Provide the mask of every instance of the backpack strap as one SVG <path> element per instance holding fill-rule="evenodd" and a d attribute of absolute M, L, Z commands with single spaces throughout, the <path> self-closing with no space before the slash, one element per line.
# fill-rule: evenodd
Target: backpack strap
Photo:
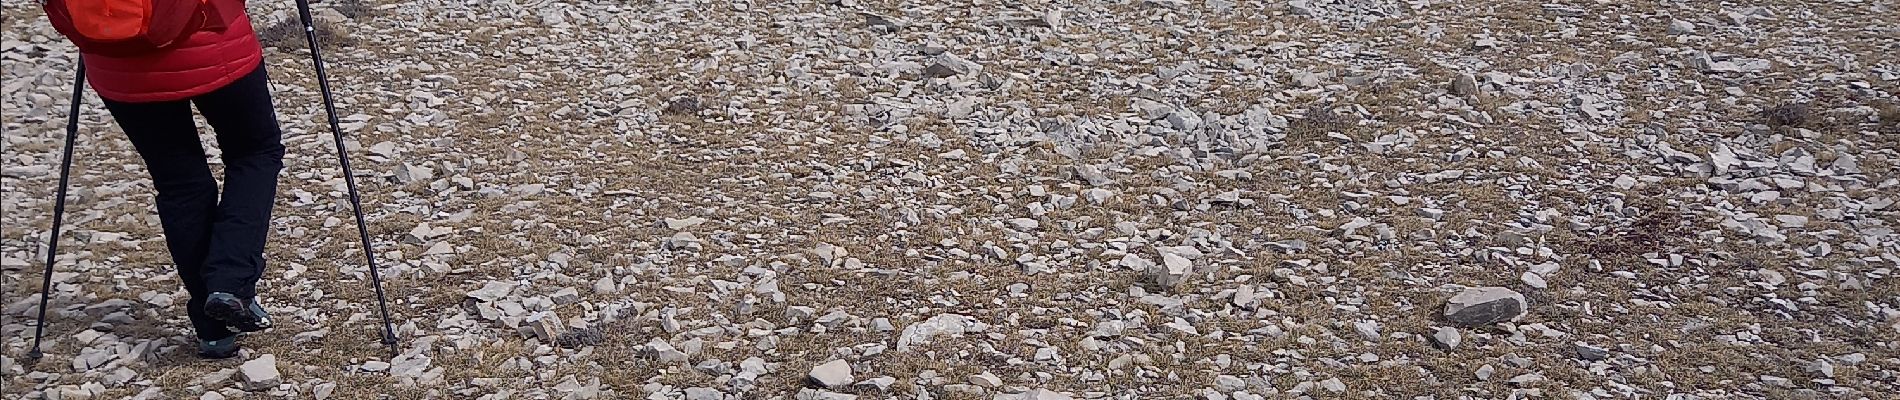
<path fill-rule="evenodd" d="M 228 28 L 228 19 L 222 11 L 220 4 L 225 3 L 218 0 L 197 0 L 202 4 L 199 8 L 201 14 L 202 22 L 198 24 L 200 30 L 215 32 L 222 32 Z"/>

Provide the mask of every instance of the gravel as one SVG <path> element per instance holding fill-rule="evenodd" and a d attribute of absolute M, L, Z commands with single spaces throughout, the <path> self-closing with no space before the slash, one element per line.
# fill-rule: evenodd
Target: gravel
<path fill-rule="evenodd" d="M 377 341 L 378 309 L 301 29 L 286 2 L 247 2 L 264 41 L 287 152 L 261 290 L 279 326 L 239 338 L 249 362 L 198 361 L 142 164 L 95 95 L 85 97 L 41 360 L 27 359 L 64 135 L 74 53 L 28 1 L 4 6 L 0 79 L 0 281 L 0 383 L 9 398 L 373 398 L 375 394 L 458 399 L 1037 398 L 1876 398 L 1899 391 L 1900 268 L 1900 77 L 1892 2 L 1457 2 L 1370 0 L 1030 2 L 758 1 L 327 1 L 316 4 L 327 68 L 399 341 L 392 355 Z M 279 382 L 255 385 L 242 366 L 268 354 Z M 849 375 L 813 388 L 812 367 L 842 363 Z M 225 167 L 210 145 L 214 177 Z"/>

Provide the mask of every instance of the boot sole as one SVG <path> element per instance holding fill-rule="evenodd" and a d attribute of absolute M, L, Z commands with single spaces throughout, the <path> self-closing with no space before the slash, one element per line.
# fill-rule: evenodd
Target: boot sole
<path fill-rule="evenodd" d="M 230 326 L 241 332 L 257 332 L 270 328 L 270 326 L 263 324 L 261 320 L 250 313 L 246 306 L 240 302 L 207 302 L 205 311 L 209 316 Z"/>
<path fill-rule="evenodd" d="M 227 359 L 235 357 L 241 352 L 235 349 L 227 353 L 219 354 L 221 353 L 213 353 L 201 352 L 197 353 L 198 356 L 203 359 Z"/>

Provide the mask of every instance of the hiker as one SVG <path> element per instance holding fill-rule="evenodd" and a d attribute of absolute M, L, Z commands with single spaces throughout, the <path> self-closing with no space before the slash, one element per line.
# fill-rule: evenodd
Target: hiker
<path fill-rule="evenodd" d="M 186 309 L 199 341 L 199 356 L 207 358 L 227 358 L 238 355 L 237 333 L 267 330 L 272 322 L 256 299 L 255 287 L 265 266 L 264 251 L 285 150 L 271 98 L 260 44 L 245 10 L 245 0 L 50 0 L 42 4 L 55 28 L 80 48 L 86 77 L 147 166 L 156 194 L 156 207 L 171 256 L 181 281 L 191 297 Z M 223 191 L 211 173 L 192 113 L 194 105 L 214 131 L 224 166 Z"/>

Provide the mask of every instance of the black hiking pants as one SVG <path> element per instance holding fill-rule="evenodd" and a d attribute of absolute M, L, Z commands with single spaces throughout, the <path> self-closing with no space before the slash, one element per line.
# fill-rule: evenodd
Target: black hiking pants
<path fill-rule="evenodd" d="M 235 334 L 205 313 L 206 297 L 213 292 L 228 292 L 240 298 L 255 297 L 255 286 L 265 265 L 263 255 L 285 150 L 269 91 L 266 69 L 262 66 L 225 87 L 188 100 L 142 103 L 104 102 L 147 166 L 156 192 L 156 206 L 168 248 L 179 275 L 191 298 L 186 308 L 199 339 L 218 340 Z M 194 105 L 214 130 L 224 165 L 224 186 L 221 200 L 217 181 L 212 176 L 191 110 Z"/>

